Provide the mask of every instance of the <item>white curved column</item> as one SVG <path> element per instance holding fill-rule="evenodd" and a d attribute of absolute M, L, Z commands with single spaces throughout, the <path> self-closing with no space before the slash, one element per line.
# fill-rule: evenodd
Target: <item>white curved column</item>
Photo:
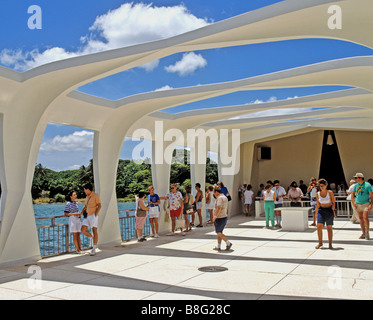
<path fill-rule="evenodd" d="M 206 175 L 206 164 L 207 150 L 206 146 L 202 147 L 199 143 L 195 143 L 194 148 L 191 148 L 190 153 L 190 162 L 191 184 L 192 193 L 195 197 L 197 192 L 195 188 L 195 183 L 200 183 L 202 192 L 203 193 L 201 213 L 202 213 L 202 219 L 201 223 L 204 223 L 206 220 L 206 204 L 205 197 Z M 204 139 L 204 144 L 206 141 L 206 136 L 202 136 L 197 139 Z M 195 218 L 198 219 L 198 217 Z"/>
<path fill-rule="evenodd" d="M 155 141 L 152 141 L 152 162 L 151 166 L 152 176 L 152 182 L 155 189 L 155 193 L 162 197 L 163 197 L 170 192 L 170 171 L 171 167 L 172 153 L 163 154 L 162 155 L 163 151 L 159 149 L 157 151 L 157 145 Z M 165 216 L 167 213 L 165 209 L 165 200 L 161 200 L 161 204 L 160 207 L 161 211 L 159 221 L 159 233 L 163 233 L 171 231 L 171 220 L 165 222 Z M 161 154 L 158 154 L 159 151 Z"/>
<path fill-rule="evenodd" d="M 40 145 L 46 125 L 46 123 L 42 123 L 37 126 L 39 113 L 37 112 L 26 111 L 18 114 L 15 112 L 2 116 L 1 127 L 1 132 L 2 138 L 0 141 L 1 146 L 0 169 L 1 184 L 2 188 L 1 205 L 0 259 L 0 264 L 5 265 L 13 261 L 24 262 L 33 261 L 40 258 L 40 252 L 31 194 L 31 188 L 34 171 L 39 149 L 35 147 Z"/>
<path fill-rule="evenodd" d="M 95 191 L 100 195 L 102 206 L 99 217 L 98 234 L 99 232 L 99 246 L 120 244 L 121 240 L 116 191 L 116 182 L 119 157 L 123 142 L 122 135 L 117 135 L 115 128 L 107 126 L 105 129 L 98 132 L 96 131 L 94 135 L 94 152 L 93 159 L 95 186 Z"/>

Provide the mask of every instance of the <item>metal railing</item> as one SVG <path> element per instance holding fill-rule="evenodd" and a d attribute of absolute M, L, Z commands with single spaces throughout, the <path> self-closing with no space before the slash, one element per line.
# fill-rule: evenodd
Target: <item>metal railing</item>
<path fill-rule="evenodd" d="M 68 218 L 64 216 L 56 216 L 52 217 L 47 217 L 35 218 L 37 223 L 37 230 L 40 248 L 41 257 L 47 257 L 74 252 L 76 251 L 73 240 L 73 235 L 69 231 L 68 223 L 66 221 Z M 135 227 L 135 215 L 130 213 L 135 211 L 135 209 L 130 210 L 124 210 L 117 212 L 121 215 L 119 218 L 121 237 L 122 241 L 128 241 L 137 237 Z M 82 250 L 86 250 L 91 248 L 91 243 L 90 239 L 82 234 L 80 234 Z M 143 231 L 143 235 L 146 236 L 150 234 L 150 224 L 147 218 Z M 48 220 L 50 220 L 50 224 L 39 225 Z M 62 219 L 66 220 L 61 223 L 56 223 Z"/>
<path fill-rule="evenodd" d="M 342 196 L 336 195 L 335 198 L 337 214 L 337 217 L 347 218 L 349 219 L 352 217 L 353 213 L 352 205 L 350 200 L 346 200 L 346 196 Z M 301 202 L 301 207 L 311 207 L 310 200 L 309 198 L 303 198 Z M 290 207 L 291 201 L 287 199 L 283 199 L 283 207 Z M 264 202 L 263 201 L 259 196 L 258 198 L 257 196 L 256 201 Z"/>

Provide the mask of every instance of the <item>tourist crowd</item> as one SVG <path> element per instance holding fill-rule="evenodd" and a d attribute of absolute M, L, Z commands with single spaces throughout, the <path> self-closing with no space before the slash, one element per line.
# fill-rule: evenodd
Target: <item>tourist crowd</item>
<path fill-rule="evenodd" d="M 313 222 L 309 225 L 317 227 L 318 241 L 317 250 L 323 245 L 322 235 L 324 226 L 326 225 L 330 249 L 332 245 L 333 233 L 332 227 L 334 223 L 336 203 L 335 194 L 347 194 L 347 199 L 351 201 L 353 210 L 352 223 L 360 223 L 362 234 L 359 239 L 370 239 L 369 230 L 369 213 L 372 209 L 373 197 L 372 178 L 365 182 L 363 173 L 356 173 L 347 190 L 342 183 L 336 188 L 324 179 L 311 178 L 307 187 L 301 179 L 299 186 L 294 180 L 287 189 L 280 185 L 280 180 L 267 181 L 266 185 L 261 184 L 257 196 L 264 201 L 265 223 L 267 229 L 282 229 L 281 210 L 284 198 L 290 200 L 290 207 L 300 207 L 302 199 L 307 195 L 311 204 L 313 216 Z M 214 224 L 217 240 L 217 244 L 214 250 L 222 250 L 221 245 L 223 241 L 227 244 L 225 250 L 230 250 L 232 244 L 223 232 L 228 220 L 228 203 L 232 198 L 224 184 L 220 181 L 214 186 L 210 185 L 203 191 L 200 183 L 195 183 L 195 197 L 193 197 L 190 187 L 186 187 L 183 195 L 178 189 L 178 184 L 172 184 L 169 193 L 163 196 L 156 195 L 154 186 L 148 186 L 148 195 L 141 191 L 136 197 L 135 225 L 137 240 L 141 242 L 146 241 L 143 231 L 145 223 L 148 217 L 151 228 L 150 237 L 159 238 L 159 221 L 161 211 L 161 200 L 165 200 L 165 219 L 171 219 L 171 232 L 166 235 L 173 236 L 180 228 L 180 234 L 184 236 L 194 228 L 203 228 L 202 205 L 204 199 L 209 215 L 208 224 Z M 92 250 L 90 254 L 95 255 L 97 251 L 98 235 L 98 217 L 101 207 L 101 201 L 99 195 L 94 192 L 92 184 L 88 184 L 83 187 L 86 197 L 83 209 L 79 212 L 76 192 L 71 192 L 66 195 L 65 216 L 69 217 L 69 229 L 72 234 L 77 253 L 82 253 L 80 233 L 90 238 Z M 239 197 L 242 202 L 246 216 L 251 215 L 255 197 L 251 184 L 245 184 L 239 188 Z M 195 223 L 198 216 L 198 224 Z M 80 216 L 84 217 L 82 222 Z"/>

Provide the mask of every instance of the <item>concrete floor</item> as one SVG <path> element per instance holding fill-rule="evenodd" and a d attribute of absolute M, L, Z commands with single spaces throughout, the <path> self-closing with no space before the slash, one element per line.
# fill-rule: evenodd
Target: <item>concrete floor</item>
<path fill-rule="evenodd" d="M 289 232 L 263 229 L 264 221 L 239 216 L 230 219 L 225 232 L 233 244 L 231 250 L 219 252 L 212 250 L 216 243 L 214 228 L 210 226 L 196 229 L 186 235 L 164 236 L 141 243 L 134 241 L 128 242 L 116 247 L 105 248 L 95 256 L 70 254 L 41 260 L 37 264 L 38 268 L 21 265 L 0 270 L 0 299 L 81 299 L 168 300 L 204 300 L 215 299 L 232 300 L 271 299 L 373 299 L 373 241 L 359 240 L 361 233 L 359 225 L 355 225 L 346 220 L 336 220 L 334 227 L 334 250 L 329 250 L 325 240 L 325 247 L 316 251 L 317 236 L 315 227 L 303 232 Z M 201 272 L 199 268 L 206 266 L 224 266 L 228 271 L 211 273 Z M 33 280 L 41 276 L 42 281 Z"/>

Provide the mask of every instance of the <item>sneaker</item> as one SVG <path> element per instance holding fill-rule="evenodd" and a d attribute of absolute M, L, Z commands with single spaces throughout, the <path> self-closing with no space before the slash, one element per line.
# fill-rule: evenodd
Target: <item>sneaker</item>
<path fill-rule="evenodd" d="M 358 238 L 361 239 L 365 239 L 365 234 L 363 234 Z"/>
<path fill-rule="evenodd" d="M 214 247 L 213 250 L 217 251 L 221 251 L 221 248 L 218 247 Z"/>
<path fill-rule="evenodd" d="M 159 238 L 159 236 L 160 235 L 156 234 L 155 233 L 154 238 Z"/>
<path fill-rule="evenodd" d="M 96 254 L 96 249 L 92 249 L 90 253 L 90 256 L 95 256 Z"/>
<path fill-rule="evenodd" d="M 175 236 L 175 233 L 173 232 L 171 232 L 166 235 L 168 236 Z"/>
<path fill-rule="evenodd" d="M 228 251 L 229 251 L 232 246 L 232 243 L 230 243 L 227 245 L 225 250 Z"/>

